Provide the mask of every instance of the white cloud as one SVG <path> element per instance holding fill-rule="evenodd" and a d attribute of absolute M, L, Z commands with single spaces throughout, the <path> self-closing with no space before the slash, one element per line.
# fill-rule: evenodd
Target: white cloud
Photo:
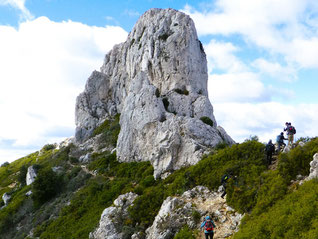
<path fill-rule="evenodd" d="M 30 20 L 34 18 L 33 16 L 25 6 L 25 1 L 27 0 L 0 0 L 0 5 L 8 5 L 19 10 L 21 13 L 20 17 L 22 21 L 23 20 Z"/>
<path fill-rule="evenodd" d="M 318 34 L 317 30 L 318 18 L 316 17 L 318 12 L 318 4 L 313 0 L 283 0 L 279 1 L 273 0 L 243 0 L 239 1 L 225 0 L 217 0 L 212 9 L 208 9 L 203 12 L 199 12 L 188 5 L 183 10 L 193 18 L 199 35 L 213 35 L 220 34 L 226 36 L 237 34 L 243 37 L 247 43 L 263 48 L 271 54 L 277 54 L 282 55 L 287 63 L 292 62 L 296 63 L 301 67 L 318 68 Z"/>
<path fill-rule="evenodd" d="M 297 80 L 297 71 L 294 67 L 288 66 L 284 67 L 280 64 L 278 62 L 274 62 L 266 61 L 268 60 L 261 58 L 259 58 L 254 61 L 251 65 L 258 69 L 262 74 L 267 74 L 273 77 L 278 80 L 287 82 L 291 82 Z"/>
<path fill-rule="evenodd" d="M 258 75 L 250 72 L 243 72 L 239 73 L 213 74 L 209 76 L 208 87 L 209 95 L 213 104 L 214 102 L 218 103 L 229 102 L 262 102 L 270 100 L 270 93 L 263 84 L 258 77 Z"/>
<path fill-rule="evenodd" d="M 209 71 L 213 71 L 215 68 L 225 70 L 229 72 L 241 72 L 246 70 L 247 69 L 245 65 L 233 54 L 238 51 L 240 50 L 230 42 L 219 42 L 215 40 L 211 40 L 208 44 L 204 46 L 205 51 L 207 56 L 208 63 L 208 67 Z"/>
<path fill-rule="evenodd" d="M 31 145 L 40 147 L 47 143 L 61 140 L 63 133 L 58 136 L 49 134 L 56 129 L 64 128 L 67 134 L 74 129 L 74 112 L 76 96 L 83 90 L 85 83 L 91 72 L 101 66 L 105 53 L 111 49 L 114 44 L 124 41 L 128 35 L 122 28 L 110 26 L 102 27 L 89 26 L 81 23 L 69 21 L 65 22 L 54 22 L 45 17 L 41 17 L 34 20 L 21 23 L 18 29 L 6 26 L 0 26 L 0 63 L 1 67 L 0 76 L 0 109 L 1 113 L 0 126 L 0 140 L 9 139 L 14 141 L 13 146 L 17 148 Z M 8 156 L 0 155 L 0 160 L 12 160 L 17 158 L 3 159 Z M 67 137 L 72 135 L 63 135 Z"/>
<path fill-rule="evenodd" d="M 318 112 L 318 104 L 308 104 L 288 105 L 272 102 L 268 102 L 266 103 L 255 104 L 247 103 L 219 103 L 213 104 L 214 108 L 214 113 L 218 122 L 237 142 L 241 142 L 253 135 L 257 135 L 262 142 L 267 142 L 269 139 L 276 140 L 276 136 L 283 131 L 285 121 L 291 122 L 296 127 L 297 131 L 296 138 L 305 137 L 314 137 L 318 135 L 318 129 L 316 126 L 316 122 L 318 122 L 318 115 L 315 113 Z"/>

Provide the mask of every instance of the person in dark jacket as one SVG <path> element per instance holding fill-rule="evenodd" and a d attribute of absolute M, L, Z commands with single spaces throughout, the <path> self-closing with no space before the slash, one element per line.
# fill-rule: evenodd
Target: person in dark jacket
<path fill-rule="evenodd" d="M 214 233 L 214 228 L 216 227 L 212 219 L 208 216 L 207 216 L 204 221 L 201 225 L 201 229 L 204 228 L 205 238 L 208 239 L 210 236 L 210 239 L 213 239 Z"/>
<path fill-rule="evenodd" d="M 272 154 L 274 153 L 275 149 L 275 147 L 273 143 L 272 144 L 272 140 L 269 140 L 269 141 L 265 148 L 266 153 L 267 157 L 267 161 L 268 165 L 270 165 L 272 161 Z"/>
<path fill-rule="evenodd" d="M 224 174 L 221 179 L 221 183 L 223 187 L 223 191 L 224 190 L 221 196 L 223 199 L 226 194 L 226 190 L 227 182 L 229 180 L 230 176 L 229 174 Z"/>
<path fill-rule="evenodd" d="M 286 146 L 286 143 L 285 145 L 284 140 L 288 140 L 284 137 L 284 133 L 282 131 L 281 134 L 277 136 L 276 143 L 277 141 L 278 147 L 278 151 L 279 153 L 282 145 Z"/>

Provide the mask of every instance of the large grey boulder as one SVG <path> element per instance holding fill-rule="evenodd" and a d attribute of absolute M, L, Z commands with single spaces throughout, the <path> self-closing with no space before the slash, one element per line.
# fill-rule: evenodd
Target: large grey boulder
<path fill-rule="evenodd" d="M 208 76 L 206 56 L 201 43 L 198 39 L 195 27 L 191 18 L 185 14 L 172 9 L 151 9 L 144 14 L 140 18 L 124 43 L 115 46 L 106 56 L 100 72 L 94 71 L 85 86 L 85 91 L 78 96 L 76 106 L 76 143 L 82 143 L 88 139 L 96 127 L 106 119 L 119 113 L 121 130 L 117 142 L 117 155 L 119 160 L 123 162 L 136 161 L 150 161 L 155 168 L 154 177 L 163 176 L 176 169 L 197 163 L 205 151 L 223 141 L 229 144 L 235 143 L 217 123 L 213 114 L 213 108 L 208 98 L 207 85 Z M 202 122 L 201 117 L 209 118 L 210 123 L 206 124 Z"/>
<path fill-rule="evenodd" d="M 37 173 L 34 167 L 32 166 L 28 167 L 28 168 L 26 176 L 26 184 L 28 185 L 32 184 L 35 180 L 36 176 L 37 178 Z"/>
<path fill-rule="evenodd" d="M 316 178 L 318 178 L 318 153 L 317 153 L 313 156 L 313 160 L 310 163 L 310 172 L 309 176 L 304 180 L 306 181 Z"/>
<path fill-rule="evenodd" d="M 146 239 L 166 239 L 173 238 L 176 233 L 185 225 L 192 229 L 199 229 L 204 217 L 208 215 L 212 217 L 217 227 L 215 231 L 215 238 L 225 238 L 231 236 L 236 232 L 243 216 L 235 211 L 226 204 L 225 200 L 221 198 L 221 193 L 216 192 L 212 192 L 207 188 L 203 186 L 197 186 L 191 190 L 187 191 L 180 197 L 168 197 L 163 203 L 160 210 L 151 227 L 146 230 Z M 194 218 L 194 214 L 200 215 L 200 218 Z"/>
<path fill-rule="evenodd" d="M 101 217 L 98 228 L 95 229 L 93 233 L 92 231 L 89 236 L 90 239 L 122 239 L 124 236 L 120 230 L 124 224 L 123 220 L 129 216 L 127 211 L 128 207 L 132 205 L 133 201 L 136 199 L 138 195 L 130 192 L 119 196 L 114 202 L 114 206 L 109 207 L 104 210 Z"/>

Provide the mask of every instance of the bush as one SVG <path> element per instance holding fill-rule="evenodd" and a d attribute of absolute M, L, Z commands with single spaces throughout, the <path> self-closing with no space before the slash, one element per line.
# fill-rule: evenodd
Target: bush
<path fill-rule="evenodd" d="M 4 162 L 1 166 L 1 167 L 5 167 L 9 166 L 9 162 Z"/>
<path fill-rule="evenodd" d="M 61 179 L 57 176 L 55 172 L 54 172 L 50 169 L 43 169 L 41 170 L 40 170 L 35 180 L 32 185 L 33 187 L 32 194 L 32 198 L 37 206 L 38 206 L 44 203 L 50 199 L 58 193 L 60 188 L 61 188 Z"/>
<path fill-rule="evenodd" d="M 104 143 L 107 145 L 115 147 L 117 143 L 118 133 L 119 135 L 120 129 L 119 121 L 120 119 L 120 114 L 117 114 L 114 118 L 107 120 L 106 120 L 99 126 L 93 131 L 92 137 L 94 137 L 97 135 L 102 134 L 100 141 L 100 143 Z"/>
<path fill-rule="evenodd" d="M 25 185 L 26 183 L 26 177 L 28 168 L 27 165 L 23 165 L 20 169 L 20 172 L 18 176 L 18 181 L 22 184 L 20 185 Z"/>
<path fill-rule="evenodd" d="M 42 150 L 47 151 L 57 148 L 56 147 L 54 144 L 45 144 L 47 145 L 43 146 Z"/>
<path fill-rule="evenodd" d="M 313 138 L 313 139 L 306 143 L 303 147 L 299 146 L 291 150 L 288 154 L 284 154 L 284 153 L 279 155 L 279 160 L 278 169 L 281 176 L 285 178 L 289 181 L 293 179 L 295 179 L 298 174 L 304 175 L 308 175 L 310 170 L 310 163 L 313 159 L 313 155 L 318 152 L 318 138 Z"/>
<path fill-rule="evenodd" d="M 240 231 L 235 235 L 234 239 L 245 238 L 255 238 L 255 235 L 260 236 L 257 238 L 317 238 L 318 234 L 317 226 L 318 224 L 318 213 L 316 209 L 318 205 L 317 195 L 318 185 L 317 180 L 313 180 L 305 183 L 300 189 L 277 200 L 276 204 L 267 210 L 264 210 L 262 214 L 253 214 L 245 218 L 242 223 Z"/>
<path fill-rule="evenodd" d="M 185 226 L 175 235 L 174 239 L 194 239 L 196 238 L 194 234 L 191 229 L 187 226 Z"/>
<path fill-rule="evenodd" d="M 189 91 L 186 89 L 182 89 L 184 90 L 180 89 L 176 88 L 178 89 L 174 89 L 175 92 L 179 94 L 185 95 L 189 95 Z"/>
<path fill-rule="evenodd" d="M 214 124 L 212 120 L 208 117 L 204 116 L 205 117 L 201 117 L 200 120 L 204 123 L 211 126 L 212 128 Z"/>

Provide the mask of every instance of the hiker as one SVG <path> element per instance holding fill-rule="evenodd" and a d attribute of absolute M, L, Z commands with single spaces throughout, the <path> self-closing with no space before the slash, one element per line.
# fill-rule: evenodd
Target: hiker
<path fill-rule="evenodd" d="M 275 146 L 274 145 L 272 142 L 272 140 L 269 140 L 268 144 L 265 147 L 266 154 L 267 156 L 266 160 L 267 160 L 268 165 L 270 165 L 272 161 L 272 154 L 273 154 L 275 150 Z"/>
<path fill-rule="evenodd" d="M 278 134 L 276 141 L 278 145 L 278 150 L 277 148 L 278 153 L 280 152 L 281 148 L 281 147 L 283 144 L 285 148 L 286 144 L 285 145 L 284 140 L 288 140 L 284 137 L 284 133 L 282 131 L 279 136 Z"/>
<path fill-rule="evenodd" d="M 210 235 L 210 239 L 213 239 L 214 233 L 214 231 L 213 231 L 216 226 L 215 225 L 212 219 L 208 216 L 207 216 L 204 221 L 201 225 L 201 228 L 204 228 L 205 238 L 208 239 Z"/>
<path fill-rule="evenodd" d="M 294 126 L 292 126 L 290 122 L 286 122 L 286 124 L 285 122 L 286 128 L 284 128 L 284 131 L 287 131 L 288 141 L 288 146 L 292 147 L 294 139 L 294 134 L 296 134 L 296 130 Z"/>
<path fill-rule="evenodd" d="M 230 175 L 228 174 L 224 174 L 221 179 L 221 183 L 223 187 L 224 192 L 223 192 L 221 196 L 223 199 L 226 194 L 226 190 L 227 182 L 230 177 Z"/>

